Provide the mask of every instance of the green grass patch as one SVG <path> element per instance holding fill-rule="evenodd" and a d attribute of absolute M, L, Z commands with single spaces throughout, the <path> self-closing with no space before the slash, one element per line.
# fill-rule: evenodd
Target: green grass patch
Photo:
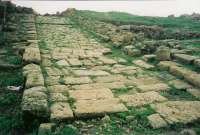
<path fill-rule="evenodd" d="M 0 71 L 0 87 L 11 86 L 19 86 L 23 85 L 24 77 L 23 79 L 22 71 L 20 70 L 15 70 L 11 71 Z"/>
<path fill-rule="evenodd" d="M 170 100 L 200 100 L 198 99 L 186 91 L 184 90 L 178 90 L 172 86 L 171 85 L 171 89 L 168 91 L 166 91 L 160 92 L 161 95 L 169 99 Z"/>

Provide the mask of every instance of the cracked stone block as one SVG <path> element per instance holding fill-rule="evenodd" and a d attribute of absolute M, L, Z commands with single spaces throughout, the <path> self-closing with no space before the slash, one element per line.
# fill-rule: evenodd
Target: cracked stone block
<path fill-rule="evenodd" d="M 40 64 L 41 62 L 40 52 L 39 48 L 35 48 L 30 47 L 26 48 L 24 53 L 23 56 L 23 60 L 27 63 L 35 63 Z"/>
<path fill-rule="evenodd" d="M 100 88 L 98 89 L 102 88 L 117 89 L 122 88 L 126 88 L 125 84 L 122 82 L 113 82 L 109 83 L 93 83 L 89 84 L 75 85 L 71 87 L 77 90 L 80 89 L 93 89 Z"/>
<path fill-rule="evenodd" d="M 56 102 L 52 104 L 50 108 L 51 113 L 50 118 L 51 121 L 63 121 L 71 119 L 73 119 L 74 115 L 73 117 L 73 113 L 68 103 L 64 102 Z"/>
<path fill-rule="evenodd" d="M 77 76 L 105 76 L 109 75 L 109 73 L 105 71 L 97 70 L 73 70 L 74 75 Z"/>
<path fill-rule="evenodd" d="M 111 90 L 107 88 L 102 88 L 104 89 L 95 89 L 83 90 L 79 90 L 69 91 L 69 93 L 70 97 L 71 97 L 77 100 L 84 100 L 99 99 L 106 99 L 113 98 L 113 94 Z"/>
<path fill-rule="evenodd" d="M 168 125 L 166 121 L 158 114 L 153 114 L 147 117 L 148 121 L 149 120 L 151 127 L 155 129 L 165 127 Z"/>
<path fill-rule="evenodd" d="M 120 82 L 118 81 L 122 82 L 127 80 L 125 76 L 121 75 L 111 75 L 107 76 L 99 76 L 93 79 L 94 81 L 99 83 L 114 82 Z"/>
<path fill-rule="evenodd" d="M 92 83 L 92 80 L 88 77 L 66 77 L 62 80 L 64 80 L 64 84 L 69 85 L 82 84 Z"/>
<path fill-rule="evenodd" d="M 114 60 L 109 58 L 104 57 L 100 57 L 99 60 L 103 62 L 103 64 L 105 64 L 112 65 L 117 63 L 118 62 Z"/>
<path fill-rule="evenodd" d="M 26 80 L 25 87 L 28 88 L 34 87 L 37 86 L 44 86 L 44 79 L 42 73 L 31 73 L 33 74 L 29 73 L 26 78 Z"/>
<path fill-rule="evenodd" d="M 137 60 L 133 61 L 134 64 L 142 68 L 147 69 L 153 69 L 154 67 L 154 66 L 149 64 L 142 60 Z"/>
<path fill-rule="evenodd" d="M 49 99 L 49 101 L 54 102 L 67 102 L 68 100 L 68 99 L 67 95 L 66 95 L 62 93 L 51 93 Z"/>
<path fill-rule="evenodd" d="M 158 68 L 162 70 L 167 70 L 167 71 L 171 68 L 169 67 L 175 66 L 179 66 L 179 64 L 175 62 L 171 61 L 161 61 L 161 63 L 160 61 L 158 65 L 157 63 Z"/>
<path fill-rule="evenodd" d="M 48 117 L 49 111 L 48 107 L 47 96 L 44 91 L 46 91 L 44 87 L 34 87 L 30 89 L 26 89 L 24 92 L 22 100 L 22 111 L 25 113 L 29 113 L 36 116 L 41 117 Z"/>
<path fill-rule="evenodd" d="M 200 117 L 200 101 L 166 101 L 168 102 L 154 104 L 150 106 L 158 113 L 159 113 L 162 118 L 170 124 L 181 123 L 186 124 L 194 121 L 199 119 Z"/>
<path fill-rule="evenodd" d="M 197 59 L 195 56 L 188 55 L 186 54 L 174 54 L 174 58 L 184 63 L 190 64 L 193 63 L 194 60 Z"/>
<path fill-rule="evenodd" d="M 192 88 L 192 86 L 186 82 L 179 80 L 173 80 L 169 82 L 169 84 L 175 87 L 175 88 L 179 90 L 184 89 L 185 90 L 189 88 Z"/>
<path fill-rule="evenodd" d="M 194 97 L 199 98 L 200 98 L 200 90 L 199 89 L 191 88 L 186 90 L 188 91 L 187 92 L 194 96 Z"/>
<path fill-rule="evenodd" d="M 69 90 L 69 86 L 63 85 L 53 85 L 48 87 L 49 93 L 66 93 L 67 94 Z"/>
<path fill-rule="evenodd" d="M 70 58 L 72 59 L 67 59 L 70 65 L 73 66 L 81 66 L 82 64 L 83 63 L 79 60 L 74 58 Z"/>
<path fill-rule="evenodd" d="M 163 97 L 164 96 L 159 95 L 159 93 L 152 91 L 143 93 L 138 93 L 131 95 L 122 95 L 118 97 L 122 100 L 122 101 L 127 103 L 128 106 L 134 106 L 134 107 L 138 106 L 142 106 L 153 103 L 158 102 L 162 102 L 167 101 L 167 98 Z"/>
<path fill-rule="evenodd" d="M 74 104 L 75 106 L 75 111 L 74 109 L 75 116 L 80 117 L 88 117 L 99 116 L 103 116 L 103 115 L 111 113 L 124 112 L 128 111 L 128 109 L 123 105 L 125 104 L 120 103 L 120 100 L 115 98 L 111 98 L 113 99 L 96 100 L 79 100 Z"/>
<path fill-rule="evenodd" d="M 45 67 L 45 71 L 46 70 L 48 76 L 58 76 L 63 74 L 61 70 L 57 68 L 53 67 Z"/>
<path fill-rule="evenodd" d="M 138 85 L 137 87 L 141 92 L 156 91 L 166 91 L 170 89 L 170 88 L 167 84 L 161 83 L 156 83 L 156 84 L 142 85 Z"/>
<path fill-rule="evenodd" d="M 50 86 L 55 85 L 59 85 L 60 76 L 49 76 L 45 78 L 45 81 L 46 85 Z"/>
<path fill-rule="evenodd" d="M 184 77 L 184 79 L 188 81 L 190 83 L 200 88 L 200 74 L 199 74 L 195 72 L 189 74 L 188 72 Z"/>
<path fill-rule="evenodd" d="M 36 73 L 41 73 L 41 70 L 39 65 L 33 64 L 29 64 L 23 67 L 23 75 L 26 76 L 29 74 Z"/>
<path fill-rule="evenodd" d="M 60 60 L 56 62 L 57 65 L 61 67 L 69 66 L 69 63 L 65 60 Z"/>

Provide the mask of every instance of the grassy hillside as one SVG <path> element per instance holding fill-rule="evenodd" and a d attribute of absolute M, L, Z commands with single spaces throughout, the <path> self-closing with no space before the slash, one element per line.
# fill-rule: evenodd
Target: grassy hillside
<path fill-rule="evenodd" d="M 81 16 L 93 19 L 110 22 L 117 24 L 129 24 L 148 25 L 158 25 L 163 27 L 174 28 L 179 28 L 189 30 L 196 31 L 200 32 L 200 25 L 199 21 L 190 19 L 189 18 L 179 17 L 171 18 L 173 17 L 154 17 L 138 16 L 126 13 L 120 12 L 104 12 L 86 11 L 78 11 L 77 14 Z"/>

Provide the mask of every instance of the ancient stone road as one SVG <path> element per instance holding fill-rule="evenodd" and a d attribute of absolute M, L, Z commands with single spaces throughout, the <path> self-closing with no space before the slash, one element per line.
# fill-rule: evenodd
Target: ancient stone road
<path fill-rule="evenodd" d="M 62 121 L 70 119 L 78 118 L 102 116 L 111 113 L 124 112 L 128 111 L 128 106 L 133 107 L 139 107 L 154 103 L 152 106 L 157 113 L 148 117 L 152 126 L 156 128 L 179 122 L 183 123 L 187 123 L 200 118 L 200 101 L 171 101 L 158 93 L 161 91 L 166 91 L 170 90 L 170 86 L 155 75 L 146 74 L 146 70 L 154 69 L 155 67 L 141 60 L 134 61 L 131 65 L 127 65 L 127 61 L 119 57 L 111 58 L 106 55 L 112 53 L 112 51 L 94 39 L 86 37 L 79 29 L 74 27 L 70 21 L 63 18 L 55 17 L 37 17 L 37 38 L 39 41 L 39 48 L 33 42 L 34 47 L 27 47 L 24 60 L 31 64 L 29 64 L 24 67 L 24 74 L 27 78 L 26 87 L 23 98 L 23 110 L 26 111 L 35 112 L 36 115 L 50 117 L 51 122 L 58 121 Z M 117 95 L 117 91 L 124 89 L 129 89 L 128 93 Z M 38 50 L 38 48 L 41 54 L 37 54 Z M 31 27 L 30 23 L 28 27 Z M 41 67 L 37 65 L 39 63 Z M 50 116 L 48 115 L 50 111 Z"/>

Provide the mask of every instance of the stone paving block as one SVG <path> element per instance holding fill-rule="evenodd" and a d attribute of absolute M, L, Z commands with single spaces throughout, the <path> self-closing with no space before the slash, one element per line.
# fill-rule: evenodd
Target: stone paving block
<path fill-rule="evenodd" d="M 84 100 L 99 99 L 108 99 L 113 98 L 113 95 L 111 90 L 107 88 L 98 89 L 98 88 L 96 89 L 83 90 L 79 90 L 69 91 L 70 98 L 71 97 L 77 100 Z"/>
<path fill-rule="evenodd" d="M 52 104 L 50 108 L 51 113 L 50 120 L 53 121 L 63 121 L 71 119 L 73 119 L 74 115 L 73 117 L 73 113 L 68 103 L 64 102 L 56 102 Z"/>
<path fill-rule="evenodd" d="M 52 64 L 51 60 L 46 58 L 42 58 L 42 62 L 41 65 L 45 67 L 50 67 Z"/>
<path fill-rule="evenodd" d="M 113 59 L 108 58 L 104 57 L 100 57 L 99 60 L 103 62 L 103 64 L 105 64 L 112 65 L 117 63 L 118 62 Z"/>
<path fill-rule="evenodd" d="M 199 74 L 195 72 L 190 73 L 190 71 L 188 71 L 187 74 L 184 75 L 184 79 L 187 80 L 187 81 L 195 86 L 199 87 L 200 89 L 200 74 Z"/>
<path fill-rule="evenodd" d="M 67 92 L 66 94 L 62 93 L 50 93 L 49 101 L 52 102 L 67 102 L 68 101 L 68 97 L 66 96 Z"/>
<path fill-rule="evenodd" d="M 157 102 L 160 102 L 167 101 L 167 98 L 163 97 L 164 96 L 159 95 L 159 93 L 152 91 L 143 93 L 138 93 L 131 95 L 122 95 L 118 97 L 122 100 L 122 101 L 127 103 L 128 106 L 132 106 L 136 107 L 137 106 L 141 106 Z"/>
<path fill-rule="evenodd" d="M 47 95 L 45 94 L 46 90 L 46 88 L 44 87 L 32 87 L 34 88 L 26 89 L 24 92 L 22 99 L 22 110 L 25 114 L 27 113 L 31 114 L 35 116 L 42 117 L 48 117 L 49 110 L 48 108 Z"/>
<path fill-rule="evenodd" d="M 107 76 L 99 76 L 93 79 L 94 81 L 99 83 L 114 82 L 123 82 L 127 80 L 125 76 L 121 75 L 111 75 Z"/>
<path fill-rule="evenodd" d="M 75 76 L 104 76 L 109 75 L 109 73 L 105 71 L 98 70 L 94 71 L 96 70 L 75 70 L 71 71 L 73 72 Z"/>
<path fill-rule="evenodd" d="M 58 76 L 63 74 L 60 69 L 53 67 L 45 67 L 45 69 L 47 73 L 48 76 Z"/>
<path fill-rule="evenodd" d="M 49 93 L 66 93 L 67 94 L 70 88 L 68 87 L 70 86 L 62 85 L 53 85 L 48 87 Z"/>
<path fill-rule="evenodd" d="M 45 81 L 46 85 L 50 86 L 55 85 L 59 85 L 60 76 L 49 76 L 45 78 Z"/>
<path fill-rule="evenodd" d="M 33 48 L 29 47 L 27 48 L 26 48 L 24 53 L 23 54 L 23 60 L 27 63 L 35 63 L 40 64 L 41 63 L 41 59 L 40 52 L 39 48 Z"/>
<path fill-rule="evenodd" d="M 96 100 L 79 100 L 74 104 L 76 109 L 74 110 L 75 116 L 79 118 L 80 117 L 89 117 L 98 116 L 102 116 L 106 114 L 110 113 L 125 112 L 129 110 L 121 103 L 120 103 L 119 99 L 114 98 L 112 99 Z"/>
<path fill-rule="evenodd" d="M 29 64 L 23 67 L 23 75 L 26 76 L 29 74 L 36 73 L 41 73 L 41 70 L 39 65 L 35 64 Z"/>
<path fill-rule="evenodd" d="M 168 83 L 173 86 L 177 89 L 179 90 L 184 89 L 185 90 L 189 88 L 192 88 L 192 86 L 186 82 L 185 82 L 181 80 L 173 80 Z"/>
<path fill-rule="evenodd" d="M 70 66 L 69 65 L 69 63 L 65 60 L 60 60 L 55 63 L 60 67 Z"/>
<path fill-rule="evenodd" d="M 142 85 L 138 85 L 137 87 L 141 92 L 156 91 L 166 91 L 170 89 L 170 88 L 167 84 L 161 83 L 156 83 L 156 84 Z"/>
<path fill-rule="evenodd" d="M 112 82 L 110 83 L 93 83 L 89 84 L 77 85 L 72 86 L 72 88 L 77 90 L 80 89 L 89 89 L 102 88 L 117 89 L 122 88 L 126 88 L 125 84 L 122 82 Z"/>
<path fill-rule="evenodd" d="M 132 62 L 134 63 L 134 64 L 145 69 L 153 69 L 154 67 L 154 66 L 149 64 L 142 60 L 136 60 Z"/>
<path fill-rule="evenodd" d="M 147 117 L 148 121 L 149 120 L 151 127 L 153 127 L 155 129 L 165 127 L 168 125 L 166 121 L 158 114 L 153 114 Z"/>
<path fill-rule="evenodd" d="M 175 75 L 175 76 L 183 78 L 191 74 L 192 72 L 192 71 L 185 68 L 176 66 L 174 66 L 170 67 L 170 70 L 169 70 L 171 74 Z"/>
<path fill-rule="evenodd" d="M 197 59 L 195 56 L 188 55 L 186 54 L 174 54 L 174 58 L 184 63 L 190 64 L 193 63 L 194 60 Z"/>
<path fill-rule="evenodd" d="M 74 58 L 70 58 L 72 59 L 67 59 L 70 65 L 73 66 L 81 66 L 82 64 L 83 63 L 79 60 Z"/>
<path fill-rule="evenodd" d="M 179 66 L 179 64 L 175 62 L 171 61 L 162 61 L 158 63 L 157 66 L 159 69 L 164 70 L 169 70 L 170 68 L 170 67 L 174 66 L 178 67 L 176 66 Z"/>
<path fill-rule="evenodd" d="M 162 118 L 170 124 L 181 123 L 185 124 L 188 123 L 192 122 L 199 119 L 200 117 L 200 101 L 166 101 L 168 102 L 154 104 L 150 106 L 158 113 L 159 113 Z"/>
<path fill-rule="evenodd" d="M 194 96 L 194 97 L 199 98 L 200 98 L 200 89 L 190 88 L 186 90 L 188 91 L 187 92 Z"/>
<path fill-rule="evenodd" d="M 25 87 L 28 88 L 34 87 L 37 86 L 44 86 L 44 79 L 42 73 L 31 73 L 33 74 L 28 74 L 26 78 L 26 80 Z"/>
<path fill-rule="evenodd" d="M 62 80 L 64 80 L 64 84 L 69 85 L 85 84 L 92 83 L 92 80 L 88 77 L 66 77 Z"/>

